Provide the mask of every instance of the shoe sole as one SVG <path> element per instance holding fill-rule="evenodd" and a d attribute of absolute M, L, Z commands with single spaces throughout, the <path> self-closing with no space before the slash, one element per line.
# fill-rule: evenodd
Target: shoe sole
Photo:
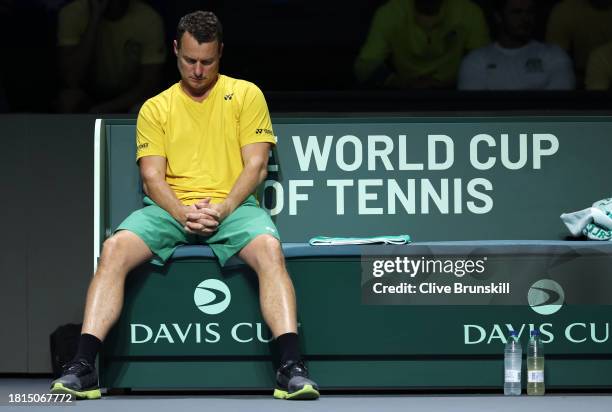
<path fill-rule="evenodd" d="M 69 388 L 65 386 L 61 383 L 54 383 L 51 389 L 51 393 L 58 394 L 70 394 L 76 399 L 97 399 L 101 398 L 101 392 L 99 388 L 89 390 L 79 391 L 74 390 Z"/>
<path fill-rule="evenodd" d="M 277 388 L 274 391 L 273 397 L 276 399 L 295 400 L 313 400 L 318 399 L 320 395 L 317 389 L 313 388 L 312 385 L 305 385 L 303 388 L 297 391 L 289 393 L 289 392 Z"/>

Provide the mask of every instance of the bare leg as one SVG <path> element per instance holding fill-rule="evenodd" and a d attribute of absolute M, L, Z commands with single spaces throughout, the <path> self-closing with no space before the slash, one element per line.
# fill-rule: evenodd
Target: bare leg
<path fill-rule="evenodd" d="M 239 256 L 257 273 L 259 281 L 260 305 L 262 314 L 274 337 L 287 333 L 297 333 L 296 304 L 295 293 L 292 282 L 286 269 L 280 242 L 271 235 L 259 235 L 239 252 Z"/>
<path fill-rule="evenodd" d="M 125 230 L 119 232 L 105 241 L 98 268 L 90 284 L 87 295 L 83 325 L 81 332 L 93 335 L 102 341 L 119 316 L 123 305 L 125 279 L 130 270 L 151 258 L 153 254 L 143 240 L 133 233 Z"/>

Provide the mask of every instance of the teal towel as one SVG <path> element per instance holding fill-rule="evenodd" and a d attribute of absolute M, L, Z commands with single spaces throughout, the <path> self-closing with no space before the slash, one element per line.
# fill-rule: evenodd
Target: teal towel
<path fill-rule="evenodd" d="M 367 237 L 330 237 L 320 236 L 314 237 L 309 240 L 309 244 L 313 246 L 349 245 L 379 244 L 384 244 L 401 245 L 410 243 L 411 239 L 409 235 L 386 236 L 382 235 L 383 236 Z"/>

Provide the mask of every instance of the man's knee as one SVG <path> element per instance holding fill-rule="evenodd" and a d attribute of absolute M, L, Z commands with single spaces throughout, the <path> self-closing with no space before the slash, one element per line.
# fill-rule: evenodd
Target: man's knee
<path fill-rule="evenodd" d="M 280 241 L 276 238 L 270 235 L 265 234 L 257 237 L 253 240 L 254 244 L 254 252 L 260 267 L 269 269 L 276 266 L 284 267 L 284 258 Z"/>
<path fill-rule="evenodd" d="M 120 231 L 104 241 L 102 251 L 100 258 L 100 266 L 108 267 L 111 266 L 114 268 L 126 271 L 131 269 L 133 257 L 130 255 L 130 251 L 134 249 L 135 238 L 131 234 L 126 231 Z"/>
<path fill-rule="evenodd" d="M 115 234 L 109 238 L 104 241 L 100 258 L 100 265 L 107 265 L 111 263 L 121 265 L 123 260 L 125 260 L 125 256 L 122 252 L 122 246 L 123 240 Z"/>
<path fill-rule="evenodd" d="M 280 241 L 276 238 L 270 235 L 265 234 L 258 236 L 261 240 L 262 248 L 261 250 L 264 255 L 271 257 L 279 258 L 283 259 L 283 254 L 281 245 Z"/>

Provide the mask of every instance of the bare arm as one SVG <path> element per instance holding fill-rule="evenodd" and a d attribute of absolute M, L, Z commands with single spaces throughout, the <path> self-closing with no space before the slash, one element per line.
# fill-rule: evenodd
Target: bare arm
<path fill-rule="evenodd" d="M 159 156 L 146 156 L 139 160 L 140 173 L 142 178 L 144 191 L 152 200 L 169 213 L 178 221 L 184 225 L 187 220 L 187 214 L 191 209 L 181 203 L 165 180 L 166 162 L 166 158 Z"/>
<path fill-rule="evenodd" d="M 140 172 L 142 179 L 144 192 L 161 207 L 169 213 L 178 221 L 183 224 L 187 221 L 185 207 L 178 199 L 168 184 L 165 179 L 166 165 L 166 158 L 159 156 L 144 156 L 139 161 Z"/>
<path fill-rule="evenodd" d="M 194 205 L 190 206 L 183 205 L 165 180 L 166 162 L 166 158 L 161 156 L 144 156 L 139 161 L 139 165 L 143 183 L 144 192 L 158 205 L 165 210 L 189 232 L 205 235 L 209 235 L 215 231 L 218 225 L 218 211 L 208 208 L 208 199 L 201 202 L 203 208 L 199 211 Z M 197 230 L 193 231 L 187 226 L 188 220 L 197 221 Z"/>
<path fill-rule="evenodd" d="M 272 144 L 264 142 L 259 142 L 246 145 L 242 147 L 241 151 L 244 167 L 243 171 L 239 176 L 227 197 L 222 203 L 210 205 L 211 207 L 219 211 L 219 221 L 221 221 L 234 211 L 248 196 L 254 192 L 259 184 L 264 181 L 267 175 L 267 168 L 270 148 Z"/>

